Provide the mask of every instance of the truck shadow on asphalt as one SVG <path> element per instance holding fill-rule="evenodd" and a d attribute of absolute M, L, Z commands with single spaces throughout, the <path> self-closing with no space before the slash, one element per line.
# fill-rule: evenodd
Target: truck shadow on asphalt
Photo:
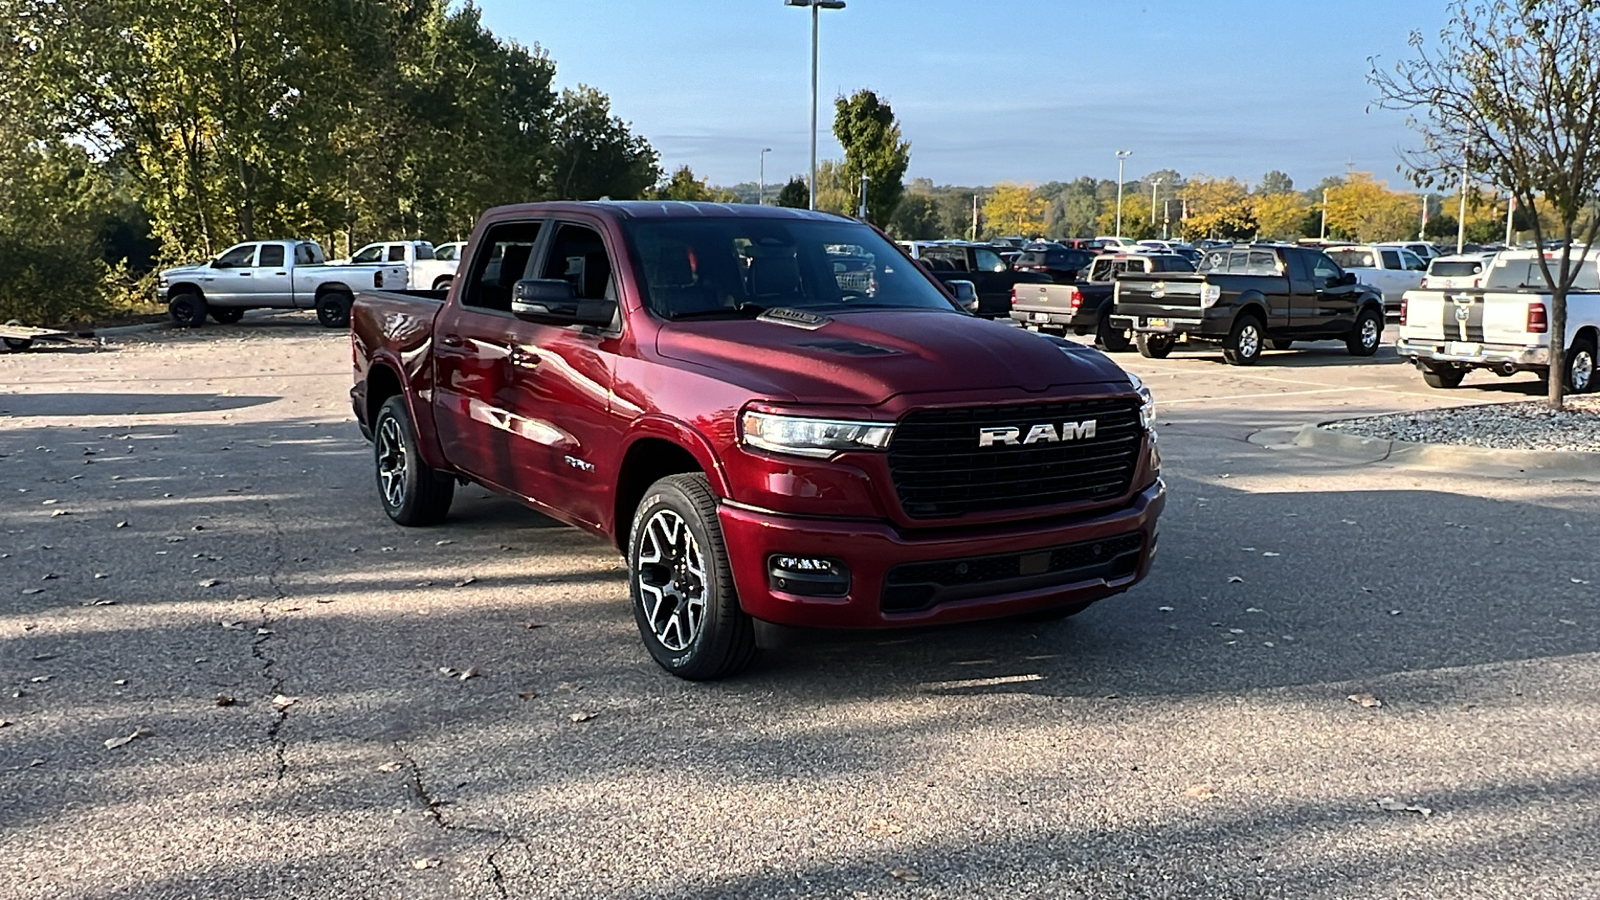
<path fill-rule="evenodd" d="M 0 414 L 20 417 L 130 416 L 235 410 L 270 403 L 280 398 L 272 396 L 227 396 L 215 394 L 165 394 L 63 392 L 59 393 L 34 393 L 0 394 Z"/>

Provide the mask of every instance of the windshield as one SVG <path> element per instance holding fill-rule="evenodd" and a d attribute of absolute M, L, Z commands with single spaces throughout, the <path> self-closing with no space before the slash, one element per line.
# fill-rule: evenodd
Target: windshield
<path fill-rule="evenodd" d="M 631 220 L 626 224 L 639 261 L 648 308 L 660 316 L 673 318 L 751 315 L 776 306 L 831 314 L 865 308 L 899 308 L 956 311 L 955 307 L 915 266 L 872 229 L 855 223 L 731 217 L 675 220 Z"/>
<path fill-rule="evenodd" d="M 1328 256 L 1333 259 L 1342 269 L 1361 268 L 1377 268 L 1373 255 L 1370 251 L 1350 249 L 1331 249 L 1326 251 Z"/>

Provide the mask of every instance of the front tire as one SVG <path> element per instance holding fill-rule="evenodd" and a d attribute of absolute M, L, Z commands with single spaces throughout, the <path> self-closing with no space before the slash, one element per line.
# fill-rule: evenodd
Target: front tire
<path fill-rule="evenodd" d="M 3 343 L 9 350 L 19 352 L 29 350 L 33 345 L 33 340 L 28 338 L 4 338 Z M 4 323 L 9 326 L 21 327 L 23 323 L 17 319 L 13 319 Z"/>
<path fill-rule="evenodd" d="M 1150 332 L 1137 332 L 1135 339 L 1138 351 L 1142 357 L 1156 359 L 1165 359 L 1173 349 L 1175 342 L 1174 338 L 1169 334 Z"/>
<path fill-rule="evenodd" d="M 1573 342 L 1566 355 L 1566 367 L 1565 386 L 1567 391 L 1574 394 L 1584 394 L 1595 390 L 1596 364 L 1596 345 L 1586 337 Z"/>
<path fill-rule="evenodd" d="M 235 324 L 243 318 L 246 309 L 235 307 L 211 307 L 209 311 L 210 317 L 219 324 Z"/>
<path fill-rule="evenodd" d="M 438 524 L 444 520 L 452 503 L 455 481 L 453 477 L 439 472 L 426 463 L 419 452 L 415 429 L 402 396 L 394 396 L 384 402 L 373 424 L 373 450 L 379 496 L 387 515 L 398 524 L 406 526 L 424 526 Z"/>
<path fill-rule="evenodd" d="M 1223 345 L 1223 356 L 1229 364 L 1240 366 L 1254 365 L 1261 357 L 1265 339 L 1263 326 L 1259 318 L 1252 314 L 1239 316 Z"/>
<path fill-rule="evenodd" d="M 1359 314 L 1346 341 L 1348 351 L 1351 355 L 1359 357 L 1370 357 L 1376 353 L 1381 343 L 1384 318 L 1381 313 L 1369 307 Z"/>
<path fill-rule="evenodd" d="M 326 328 L 348 328 L 352 301 L 351 295 L 343 291 L 330 291 L 318 297 L 315 306 L 319 322 Z"/>
<path fill-rule="evenodd" d="M 634 515 L 628 546 L 630 593 L 636 620 L 644 644 L 656 662 L 673 675 L 689 680 L 715 680 L 743 670 L 756 656 L 753 620 L 739 606 L 715 502 L 704 474 L 696 473 L 665 477 L 651 486 Z"/>
<path fill-rule="evenodd" d="M 176 325 L 185 328 L 195 328 L 204 325 L 208 311 L 206 302 L 199 294 L 192 291 L 184 291 L 169 297 L 168 309 L 169 316 Z"/>

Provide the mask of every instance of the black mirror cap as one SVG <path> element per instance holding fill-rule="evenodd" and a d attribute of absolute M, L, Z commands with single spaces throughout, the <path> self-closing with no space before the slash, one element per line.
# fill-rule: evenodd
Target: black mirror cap
<path fill-rule="evenodd" d="M 610 325 L 615 317 L 616 302 L 608 300 L 589 300 L 577 298 L 570 282 L 563 279 L 527 279 L 517 282 L 513 289 L 511 311 L 517 318 L 532 322 L 559 325 L 577 325 L 589 327 L 604 327 Z"/>
<path fill-rule="evenodd" d="M 1345 272 L 1342 276 L 1340 284 L 1350 286 L 1358 284 L 1358 279 L 1355 273 Z"/>
<path fill-rule="evenodd" d="M 979 306 L 979 299 L 974 282 L 962 279 L 954 279 L 945 284 L 960 306 L 970 312 L 977 313 Z"/>

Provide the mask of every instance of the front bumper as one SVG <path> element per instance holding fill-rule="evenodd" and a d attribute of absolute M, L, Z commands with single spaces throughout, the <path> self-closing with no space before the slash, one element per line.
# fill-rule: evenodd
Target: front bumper
<path fill-rule="evenodd" d="M 909 535 L 884 522 L 836 521 L 784 515 L 730 503 L 720 506 L 720 523 L 730 555 L 733 576 L 744 610 L 755 618 L 782 625 L 827 628 L 879 628 L 936 624 L 996 618 L 1100 599 L 1123 591 L 1147 575 L 1158 541 L 1157 521 L 1165 502 L 1165 485 L 1159 479 L 1122 507 L 1089 517 L 984 529 L 976 534 Z M 851 570 L 849 592 L 837 597 L 805 596 L 777 590 L 769 579 L 769 559 L 778 555 L 824 557 L 841 561 Z M 946 578 L 938 572 L 955 572 L 958 566 L 963 575 Z M 998 572 L 992 579 L 969 573 Z M 1098 559 L 1097 546 L 1105 548 L 1105 560 Z M 894 586 L 889 584 L 891 570 L 896 570 Z"/>
<path fill-rule="evenodd" d="M 1469 366 L 1499 368 L 1508 365 L 1521 369 L 1549 368 L 1549 351 L 1548 347 L 1498 344 L 1475 344 L 1450 341 L 1417 340 L 1402 338 L 1397 341 L 1396 348 L 1399 355 L 1406 358 Z"/>

